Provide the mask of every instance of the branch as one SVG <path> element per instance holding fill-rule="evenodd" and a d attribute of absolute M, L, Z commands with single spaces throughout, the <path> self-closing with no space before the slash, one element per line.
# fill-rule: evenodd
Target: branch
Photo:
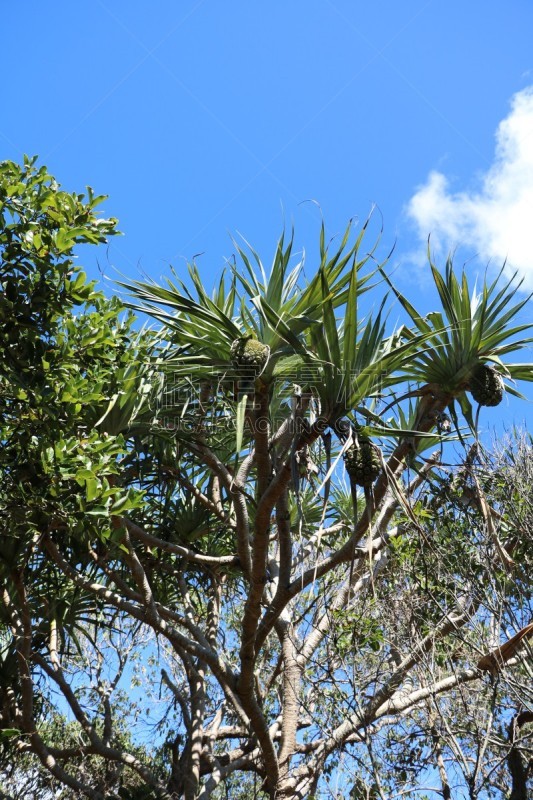
<path fill-rule="evenodd" d="M 523 712 L 514 716 L 508 728 L 508 737 L 511 746 L 507 758 L 508 767 L 511 774 L 512 782 L 512 790 L 510 796 L 510 800 L 527 800 L 528 796 L 528 789 L 527 784 L 528 774 L 528 770 L 524 763 L 519 744 L 520 728 L 525 724 L 533 722 L 533 712 Z"/>
<path fill-rule="evenodd" d="M 229 666 L 221 660 L 218 654 L 209 647 L 203 646 L 181 634 L 175 628 L 168 625 L 162 615 L 184 625 L 188 624 L 187 620 L 159 604 L 155 604 L 159 615 L 156 619 L 147 620 L 144 608 L 123 598 L 111 590 L 96 582 L 85 579 L 74 569 L 70 566 L 60 554 L 56 546 L 46 535 L 42 541 L 44 547 L 47 553 L 63 572 L 67 576 L 77 585 L 105 601 L 115 608 L 124 611 L 140 621 L 147 624 L 175 645 L 192 655 L 204 660 L 210 667 L 224 689 L 229 689 L 235 682 L 235 675 Z"/>
<path fill-rule="evenodd" d="M 228 520 L 226 515 L 223 510 L 220 503 L 215 502 L 206 496 L 195 484 L 188 480 L 186 476 L 181 472 L 177 470 L 171 470 L 175 476 L 180 485 L 187 489 L 204 507 L 217 516 L 218 519 L 227 524 Z"/>
<path fill-rule="evenodd" d="M 34 654 L 33 659 L 48 677 L 56 683 L 80 725 L 87 735 L 95 753 L 110 761 L 117 761 L 131 768 L 136 772 L 152 787 L 157 787 L 159 791 L 164 790 L 153 774 L 137 759 L 132 755 L 120 749 L 108 746 L 99 737 L 94 726 L 90 723 L 82 709 L 72 689 L 65 679 L 62 669 L 52 668 L 40 654 Z"/>
<path fill-rule="evenodd" d="M 351 580 L 347 580 L 344 585 L 337 590 L 335 596 L 327 606 L 319 621 L 313 625 L 313 629 L 307 638 L 298 656 L 298 661 L 302 669 L 330 631 L 333 621 L 334 612 L 341 609 L 346 608 L 351 598 L 359 597 L 361 591 L 371 584 L 376 576 L 383 570 L 387 562 L 387 555 L 381 551 L 382 539 L 372 548 L 372 564 L 371 573 L 367 569 L 368 565 L 366 559 L 359 562 L 358 569 L 352 572 Z M 396 528 L 390 535 L 394 535 Z M 366 556 L 369 551 L 365 550 Z"/>
<path fill-rule="evenodd" d="M 503 644 L 481 658 L 477 664 L 477 669 L 488 671 L 494 674 L 513 657 L 523 641 L 533 635 L 533 622 L 531 622 L 509 639 Z"/>
<path fill-rule="evenodd" d="M 252 567 L 252 561 L 249 537 L 249 520 L 244 491 L 244 485 L 234 477 L 228 469 L 212 451 L 204 443 L 196 443 L 196 449 L 206 464 L 219 478 L 221 482 L 225 487 L 232 502 L 235 514 L 237 541 L 237 549 L 240 563 L 246 577 L 250 578 Z"/>
<path fill-rule="evenodd" d="M 183 557 L 191 562 L 211 566 L 224 566 L 237 565 L 239 560 L 237 555 L 220 556 L 220 557 L 204 555 L 183 546 L 172 543 L 155 536 L 149 533 L 138 525 L 130 520 L 124 517 L 120 519 L 127 528 L 130 534 L 143 543 L 150 547 L 155 548 Z"/>

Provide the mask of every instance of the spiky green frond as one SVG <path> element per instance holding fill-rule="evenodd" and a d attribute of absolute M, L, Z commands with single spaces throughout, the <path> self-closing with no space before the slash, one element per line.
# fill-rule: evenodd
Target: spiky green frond
<path fill-rule="evenodd" d="M 404 365 L 405 378 L 419 383 L 435 385 L 451 397 L 458 397 L 469 388 L 474 370 L 481 364 L 494 364 L 503 377 L 531 380 L 533 376 L 528 364 L 507 367 L 500 357 L 524 349 L 533 340 L 531 336 L 523 337 L 524 333 L 532 330 L 533 324 L 528 322 L 518 322 L 518 316 L 530 299 L 526 297 L 517 302 L 513 300 L 520 286 L 513 277 L 501 284 L 501 274 L 490 284 L 485 278 L 480 292 L 471 289 L 464 268 L 458 277 L 454 270 L 452 260 L 448 259 L 443 274 L 430 259 L 430 269 L 443 310 L 422 316 L 396 287 L 388 277 L 382 273 L 414 325 L 414 329 L 427 337 L 426 346 L 412 359 Z M 414 337 L 414 332 L 405 330 L 405 338 Z M 508 391 L 514 393 L 513 387 L 507 386 Z"/>

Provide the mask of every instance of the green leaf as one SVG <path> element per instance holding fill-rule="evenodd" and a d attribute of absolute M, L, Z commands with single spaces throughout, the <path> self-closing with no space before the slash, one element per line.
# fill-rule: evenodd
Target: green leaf
<path fill-rule="evenodd" d="M 345 313 L 343 358 L 347 369 L 352 371 L 355 361 L 355 356 L 357 345 L 358 307 L 358 270 L 357 265 L 354 260 L 350 276 L 350 280 L 348 288 L 348 296 Z"/>
<path fill-rule="evenodd" d="M 98 495 L 100 486 L 99 481 L 95 478 L 87 478 L 85 482 L 86 496 L 87 502 L 92 502 Z"/>
<path fill-rule="evenodd" d="M 0 730 L 0 739 L 7 739 L 16 737 L 21 735 L 21 731 L 19 729 L 11 728 L 4 728 Z"/>
<path fill-rule="evenodd" d="M 321 274 L 322 298 L 323 324 L 323 334 L 327 352 L 327 360 L 331 363 L 337 365 L 338 368 L 342 368 L 341 359 L 341 350 L 337 328 L 329 286 L 325 272 L 322 269 Z"/>
<path fill-rule="evenodd" d="M 248 394 L 244 394 L 239 400 L 237 404 L 235 421 L 236 425 L 236 438 L 235 443 L 236 453 L 237 457 L 241 450 L 243 438 L 245 421 L 245 417 L 248 398 Z"/>

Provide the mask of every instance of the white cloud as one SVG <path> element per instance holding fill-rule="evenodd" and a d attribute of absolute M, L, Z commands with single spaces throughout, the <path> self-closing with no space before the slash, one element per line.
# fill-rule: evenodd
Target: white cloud
<path fill-rule="evenodd" d="M 453 192 L 448 179 L 442 172 L 434 171 L 429 174 L 427 182 L 418 189 L 408 204 L 408 215 L 415 222 L 420 238 L 425 241 L 431 233 L 432 248 L 439 252 L 451 250 L 460 245 L 474 250 L 484 260 L 499 266 L 507 259 L 508 271 L 517 271 L 524 280 L 524 288 L 533 289 L 533 86 L 513 95 L 510 114 L 499 124 L 496 134 L 496 150 L 492 165 L 482 177 L 476 190 Z"/>

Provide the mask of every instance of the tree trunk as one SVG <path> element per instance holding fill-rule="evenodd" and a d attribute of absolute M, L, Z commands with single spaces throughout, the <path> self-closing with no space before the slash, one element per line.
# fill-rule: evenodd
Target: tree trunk
<path fill-rule="evenodd" d="M 525 712 L 515 716 L 511 722 L 508 732 L 511 748 L 507 757 L 507 761 L 512 781 L 512 788 L 509 800 L 528 800 L 528 768 L 518 747 L 515 741 L 519 738 L 521 726 L 529 722 L 533 722 L 533 712 Z"/>

